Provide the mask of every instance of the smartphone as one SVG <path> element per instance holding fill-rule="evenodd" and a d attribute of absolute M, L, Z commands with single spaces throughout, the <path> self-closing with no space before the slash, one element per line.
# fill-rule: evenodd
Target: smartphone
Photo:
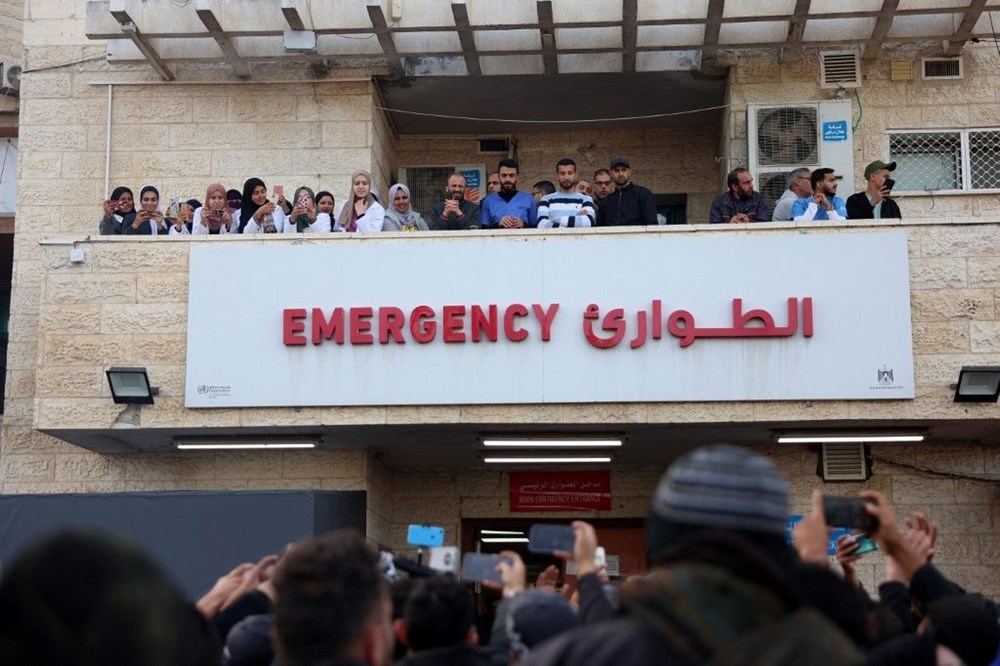
<path fill-rule="evenodd" d="M 824 495 L 823 500 L 825 522 L 831 527 L 843 527 L 857 529 L 866 532 L 871 532 L 879 526 L 877 520 L 866 511 L 866 503 L 859 498 Z"/>
<path fill-rule="evenodd" d="M 857 549 L 853 553 L 853 555 L 861 555 L 878 550 L 877 542 L 867 536 L 861 535 L 855 535 L 855 541 L 859 544 Z"/>
<path fill-rule="evenodd" d="M 595 566 L 600 567 L 606 566 L 606 555 L 605 548 L 599 545 L 595 550 L 594 562 Z"/>
<path fill-rule="evenodd" d="M 574 553 L 575 535 L 573 528 L 569 525 L 553 524 L 535 524 L 530 527 L 528 550 L 533 553 L 546 553 L 550 554 L 556 551 L 563 551 L 569 553 Z"/>
<path fill-rule="evenodd" d="M 890 191 L 894 188 L 895 182 L 892 178 L 887 178 L 884 183 L 883 187 L 888 190 Z"/>
<path fill-rule="evenodd" d="M 309 202 L 310 198 L 307 192 L 302 192 L 299 196 L 297 201 L 297 205 L 299 205 L 305 208 L 308 207 Z"/>
<path fill-rule="evenodd" d="M 275 198 L 279 198 L 283 196 L 283 185 L 273 185 L 273 195 Z"/>
<path fill-rule="evenodd" d="M 460 560 L 460 555 L 459 548 L 454 546 L 430 547 L 428 567 L 442 573 L 456 573 Z"/>
<path fill-rule="evenodd" d="M 436 547 L 443 546 L 445 531 L 443 527 L 414 524 L 408 526 L 407 544 L 422 547 Z"/>
<path fill-rule="evenodd" d="M 475 582 L 484 582 L 489 581 L 502 584 L 502 578 L 500 572 L 496 569 L 503 560 L 511 563 L 509 558 L 504 558 L 497 554 L 486 554 L 469 552 L 464 555 L 462 563 L 461 578 L 466 581 Z"/>
<path fill-rule="evenodd" d="M 166 218 L 176 219 L 179 213 L 180 209 L 180 197 L 172 197 L 169 201 L 165 214 Z"/>

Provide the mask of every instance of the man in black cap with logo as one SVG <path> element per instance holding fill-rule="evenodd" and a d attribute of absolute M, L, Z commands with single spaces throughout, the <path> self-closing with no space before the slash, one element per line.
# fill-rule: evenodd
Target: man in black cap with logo
<path fill-rule="evenodd" d="M 901 219 L 901 213 L 898 205 L 890 197 L 894 182 L 890 177 L 890 173 L 896 169 L 896 162 L 887 163 L 877 160 L 870 163 L 865 169 L 864 174 L 867 186 L 865 191 L 854 194 L 847 199 L 846 204 L 848 219 Z"/>
<path fill-rule="evenodd" d="M 611 176 L 615 183 L 616 190 L 602 201 L 597 214 L 597 226 L 618 226 L 651 225 L 657 224 L 655 199 L 649 190 L 630 181 L 631 171 L 628 157 L 618 156 L 612 159 L 610 165 Z"/>

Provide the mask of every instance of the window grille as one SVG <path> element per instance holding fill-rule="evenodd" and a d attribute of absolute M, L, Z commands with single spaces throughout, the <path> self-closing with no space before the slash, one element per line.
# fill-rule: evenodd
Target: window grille
<path fill-rule="evenodd" d="M 971 176 L 971 190 L 989 190 L 1000 189 L 1000 129 L 992 129 L 990 130 L 981 130 L 969 131 L 969 169 Z"/>
<path fill-rule="evenodd" d="M 954 191 L 964 189 L 963 184 L 962 133 L 958 131 L 935 131 L 931 132 L 912 132 L 890 133 L 889 138 L 890 161 L 896 161 L 898 165 L 892 176 L 896 182 L 895 191 L 901 192 Z"/>

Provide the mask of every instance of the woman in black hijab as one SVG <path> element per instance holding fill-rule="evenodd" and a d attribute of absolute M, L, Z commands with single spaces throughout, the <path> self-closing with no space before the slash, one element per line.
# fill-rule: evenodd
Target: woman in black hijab
<path fill-rule="evenodd" d="M 279 233 L 283 232 L 286 214 L 284 210 L 284 196 L 278 197 L 277 205 L 267 199 L 267 189 L 265 184 L 260 178 L 249 178 L 244 185 L 242 199 L 242 205 L 239 220 L 239 233 Z"/>
<path fill-rule="evenodd" d="M 119 186 L 113 190 L 110 198 L 104 202 L 104 214 L 99 227 L 101 235 L 122 235 L 124 226 L 131 226 L 136 216 L 133 193 L 129 187 Z"/>

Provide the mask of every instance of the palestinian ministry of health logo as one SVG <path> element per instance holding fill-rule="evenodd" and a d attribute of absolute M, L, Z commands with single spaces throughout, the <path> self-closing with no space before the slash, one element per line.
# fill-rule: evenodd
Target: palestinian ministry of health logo
<path fill-rule="evenodd" d="M 876 384 L 868 387 L 875 390 L 884 389 L 894 390 L 901 389 L 904 388 L 894 380 L 894 370 L 884 365 L 882 367 L 876 369 Z"/>

